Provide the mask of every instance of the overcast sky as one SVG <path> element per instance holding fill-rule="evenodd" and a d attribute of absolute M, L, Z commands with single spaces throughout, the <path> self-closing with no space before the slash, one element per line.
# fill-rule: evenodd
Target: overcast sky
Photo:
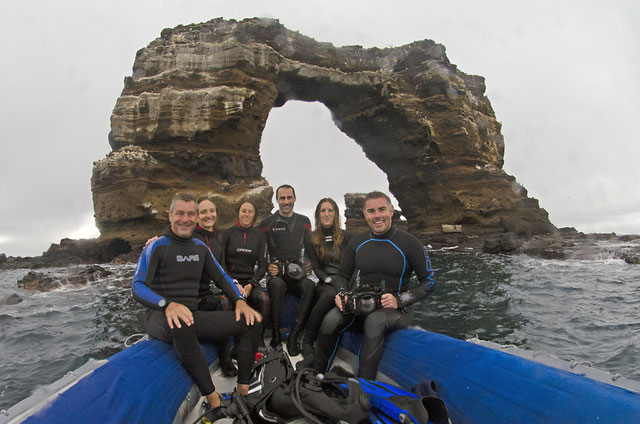
<path fill-rule="evenodd" d="M 52 1 L 5 0 L 0 18 L 0 145 L 0 251 L 12 256 L 38 255 L 63 237 L 90 237 L 98 234 L 93 224 L 90 180 L 92 165 L 108 153 L 109 116 L 123 87 L 123 77 L 130 75 L 136 52 L 158 37 L 162 29 L 221 17 L 239 19 L 258 16 L 278 18 L 287 28 L 335 45 L 397 46 L 429 38 L 445 46 L 449 58 L 462 72 L 486 77 L 487 95 L 503 128 L 506 146 L 505 170 L 518 179 L 549 213 L 555 226 L 573 226 L 584 232 L 640 233 L 640 145 L 637 127 L 640 115 L 640 5 L 638 1 L 433 1 L 429 0 L 376 2 L 366 1 L 159 1 Z M 285 181 L 297 186 L 299 212 L 311 214 L 317 200 L 327 194 L 341 201 L 343 193 L 388 188 L 385 175 L 369 162 L 356 144 L 337 130 L 326 107 L 316 103 L 289 102 L 269 116 L 261 147 L 265 176 L 273 186 Z"/>

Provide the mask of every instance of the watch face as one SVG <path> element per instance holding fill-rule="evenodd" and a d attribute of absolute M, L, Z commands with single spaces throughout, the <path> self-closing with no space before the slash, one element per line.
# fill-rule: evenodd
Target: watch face
<path fill-rule="evenodd" d="M 325 280 L 325 282 L 331 282 L 332 281 L 332 277 L 327 277 Z"/>

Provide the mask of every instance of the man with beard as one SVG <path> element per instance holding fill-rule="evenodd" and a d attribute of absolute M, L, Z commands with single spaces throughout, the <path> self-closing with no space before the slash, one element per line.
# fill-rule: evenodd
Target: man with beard
<path fill-rule="evenodd" d="M 315 284 L 306 275 L 303 264 L 298 263 L 303 259 L 305 246 L 311 246 L 310 238 L 311 224 L 308 217 L 298 214 L 293 211 L 296 199 L 295 191 L 292 186 L 285 184 L 276 189 L 276 200 L 278 204 L 278 210 L 260 223 L 259 229 L 267 234 L 268 249 L 271 263 L 268 268 L 269 280 L 267 284 L 271 301 L 271 309 L 270 314 L 272 330 L 271 346 L 274 347 L 281 343 L 280 324 L 282 317 L 285 293 L 289 291 L 301 299 L 296 312 L 294 325 L 287 342 L 287 349 L 290 355 L 294 356 L 300 354 L 300 348 L 297 338 L 301 334 L 302 326 L 310 310 L 315 290 Z M 289 263 L 303 266 L 302 272 L 295 275 L 287 271 Z"/>

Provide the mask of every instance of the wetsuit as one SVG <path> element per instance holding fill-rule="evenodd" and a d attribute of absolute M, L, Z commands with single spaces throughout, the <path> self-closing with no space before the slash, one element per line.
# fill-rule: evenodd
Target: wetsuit
<path fill-rule="evenodd" d="M 196 383 L 204 396 L 213 392 L 215 388 L 211 380 L 206 360 L 199 341 L 210 341 L 223 340 L 233 336 L 238 336 L 239 384 L 248 384 L 260 330 L 260 325 L 247 326 L 244 319 L 236 321 L 234 311 L 206 311 L 198 310 L 198 294 L 203 271 L 234 302 L 242 298 L 235 284 L 215 259 L 204 242 L 194 238 L 182 238 L 174 234 L 169 227 L 160 238 L 146 246 L 139 258 L 132 285 L 134 298 L 148 308 L 146 316 L 145 327 L 151 337 L 173 343 L 176 350 L 185 367 Z M 190 326 L 184 325 L 170 329 L 166 319 L 165 310 L 170 301 L 182 304 L 192 311 L 195 323 Z"/>
<path fill-rule="evenodd" d="M 384 335 L 397 329 L 409 327 L 413 316 L 407 307 L 429 295 L 435 287 L 434 273 L 426 250 L 420 241 L 408 233 L 393 226 L 381 236 L 366 232 L 352 237 L 345 250 L 336 279 L 338 289 L 356 289 L 356 283 L 360 286 L 382 287 L 386 292 L 394 295 L 398 304 L 398 309 L 384 308 L 378 309 L 365 316 L 344 315 L 337 307 L 333 308 L 323 320 L 314 353 L 314 369 L 324 373 L 331 360 L 340 333 L 348 329 L 362 329 L 364 333 L 362 345 L 358 355 L 357 376 L 369 379 L 375 379 L 379 361 L 382 356 Z M 420 283 L 414 287 L 409 287 L 409 281 L 413 271 Z M 357 278 L 351 279 L 355 271 Z"/>
<path fill-rule="evenodd" d="M 298 260 L 302 255 L 306 243 L 310 243 L 310 237 L 311 223 L 306 216 L 294 213 L 292 217 L 283 217 L 277 211 L 262 221 L 259 226 L 260 230 L 266 234 L 269 254 L 271 263 L 277 261 L 281 263 Z M 286 292 L 290 292 L 301 298 L 295 317 L 295 323 L 289 339 L 294 343 L 297 336 L 301 330 L 304 321 L 310 309 L 316 285 L 309 279 L 305 277 L 300 280 L 295 280 L 283 274 L 276 276 L 271 276 L 267 284 L 270 296 L 271 304 L 270 318 L 273 332 L 272 345 L 279 343 L 280 339 L 279 327 L 283 311 L 284 297 Z"/>
<path fill-rule="evenodd" d="M 211 280 L 203 273 L 200 283 L 200 286 L 198 296 L 200 305 L 199 309 L 206 310 L 222 310 L 219 306 L 220 300 L 216 298 L 220 295 L 223 295 L 220 289 L 212 287 Z M 208 247 L 219 264 L 224 264 L 224 252 L 215 229 L 212 231 L 207 230 L 199 225 L 197 225 L 192 237 L 203 241 Z M 215 297 L 213 291 L 217 292 Z M 226 310 L 230 309 L 228 306 Z"/>
<path fill-rule="evenodd" d="M 348 243 L 353 234 L 347 231 L 342 231 L 343 238 L 340 246 L 335 246 L 333 237 L 334 233 L 334 227 L 327 228 L 321 227 L 320 231 L 326 245 L 327 251 L 324 257 L 320 257 L 317 248 L 308 249 L 314 272 L 319 279 L 319 283 L 316 289 L 314 302 L 305 329 L 302 341 L 302 352 L 305 358 L 310 357 L 313 351 L 313 344 L 316 339 L 323 319 L 328 312 L 335 307 L 334 298 L 338 291 L 334 279 L 338 271 L 340 263 L 340 258 L 344 252 L 345 247 Z M 340 256 L 336 251 L 340 249 Z"/>
<path fill-rule="evenodd" d="M 242 287 L 249 283 L 253 286 L 248 298 L 249 305 L 261 313 L 265 319 L 269 311 L 269 298 L 267 293 L 263 291 L 259 283 L 266 272 L 268 266 L 266 242 L 266 235 L 253 227 L 245 227 L 238 224 L 223 231 L 220 238 L 220 243 L 224 253 L 225 267 L 229 275 L 239 282 Z"/>

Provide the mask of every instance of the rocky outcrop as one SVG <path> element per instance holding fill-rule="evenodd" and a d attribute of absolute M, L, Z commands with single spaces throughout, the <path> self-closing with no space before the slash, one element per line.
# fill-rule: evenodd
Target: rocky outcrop
<path fill-rule="evenodd" d="M 19 295 L 15 293 L 11 293 L 11 294 L 0 296 L 0 306 L 4 306 L 15 305 L 22 302 L 23 300 Z"/>
<path fill-rule="evenodd" d="M 251 19 L 240 21 L 217 19 L 208 22 L 162 30 L 161 36 L 137 53 L 131 76 L 126 78 L 123 90 L 112 112 L 109 141 L 114 151 L 93 166 L 92 188 L 96 221 L 104 239 L 123 239 L 135 247 L 166 225 L 169 199 L 178 191 L 214 194 L 219 205 L 219 225 L 223 227 L 234 222 L 233 207 L 247 197 L 256 201 L 265 216 L 271 208 L 272 189 L 261 175 L 260 140 L 270 110 L 291 100 L 318 101 L 328 107 L 338 128 L 360 145 L 366 156 L 384 172 L 411 231 L 425 239 L 441 237 L 442 224 L 463 225 L 463 237 L 486 234 L 513 233 L 519 237 L 549 233 L 556 230 L 536 200 L 528 197 L 526 190 L 502 170 L 504 146 L 500 125 L 485 94 L 484 78 L 463 73 L 447 58 L 444 47 L 428 39 L 393 48 L 334 47 L 289 30 L 273 19 Z"/>
<path fill-rule="evenodd" d="M 97 265 L 93 265 L 74 271 L 68 275 L 60 275 L 30 271 L 21 279 L 17 282 L 17 286 L 21 289 L 47 292 L 59 288 L 66 286 L 74 286 L 76 287 L 85 285 L 90 282 L 93 282 L 111 275 L 113 273 Z"/>
<path fill-rule="evenodd" d="M 99 239 L 87 239 L 75 240 L 66 238 L 61 240 L 59 244 L 53 243 L 43 255 L 35 257 L 8 257 L 4 263 L 0 263 L 0 269 L 15 269 L 22 268 L 33 269 L 47 267 L 61 267 L 70 265 L 85 264 L 108 263 L 119 257 L 133 252 L 132 245 L 128 242 L 120 238 L 110 238 L 102 237 Z M 132 259 L 133 263 L 141 251 L 138 247 L 138 251 L 134 253 L 136 257 Z"/>

